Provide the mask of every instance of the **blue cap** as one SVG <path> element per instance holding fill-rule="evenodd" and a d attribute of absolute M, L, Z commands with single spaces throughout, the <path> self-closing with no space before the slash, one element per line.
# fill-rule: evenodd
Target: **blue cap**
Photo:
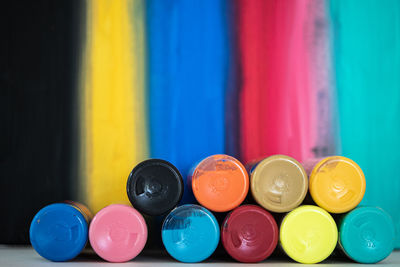
<path fill-rule="evenodd" d="M 30 228 L 30 241 L 34 249 L 43 257 L 52 261 L 66 261 L 72 259 L 78 255 L 86 245 L 88 238 L 88 224 L 81 212 L 76 208 L 71 205 L 62 203 L 55 203 L 47 206 L 41 209 L 35 216 L 32 221 Z"/>
<path fill-rule="evenodd" d="M 389 214 L 379 208 L 373 207 L 359 207 L 345 215 L 339 227 L 339 241 L 342 248 L 347 255 L 356 262 L 363 263 L 376 263 L 386 258 L 393 251 L 394 247 L 395 229 L 393 221 Z"/>
<path fill-rule="evenodd" d="M 215 250 L 219 242 L 220 234 L 219 226 L 217 221 L 213 214 L 205 208 L 198 205 L 192 205 L 188 204 L 176 208 L 168 214 L 164 221 L 162 228 L 162 241 L 168 253 L 177 260 L 182 262 L 193 263 L 202 261 L 208 258 Z"/>

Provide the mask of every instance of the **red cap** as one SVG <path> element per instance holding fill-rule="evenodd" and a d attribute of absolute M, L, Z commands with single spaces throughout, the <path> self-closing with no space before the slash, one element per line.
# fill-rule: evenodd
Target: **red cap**
<path fill-rule="evenodd" d="M 263 260 L 270 256 L 277 246 L 279 233 L 276 221 L 270 213 L 261 207 L 254 205 L 244 205 L 235 209 L 226 217 L 222 226 L 221 237 L 224 248 L 233 258 L 240 262 L 245 262 L 249 263 L 254 262 L 258 262 Z"/>

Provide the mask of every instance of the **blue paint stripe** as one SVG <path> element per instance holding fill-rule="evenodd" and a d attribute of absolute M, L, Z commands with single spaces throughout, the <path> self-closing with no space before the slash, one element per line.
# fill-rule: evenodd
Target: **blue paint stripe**
<path fill-rule="evenodd" d="M 196 1 L 174 0 L 149 0 L 146 7 L 148 48 L 148 76 L 150 143 L 150 155 L 154 158 L 163 158 L 175 164 L 185 178 L 194 163 L 211 154 L 225 153 L 225 103 L 228 72 L 228 62 L 229 54 L 226 11 L 226 0 L 210 0 Z M 184 202 L 192 202 L 193 198 L 189 199 L 184 193 Z"/>

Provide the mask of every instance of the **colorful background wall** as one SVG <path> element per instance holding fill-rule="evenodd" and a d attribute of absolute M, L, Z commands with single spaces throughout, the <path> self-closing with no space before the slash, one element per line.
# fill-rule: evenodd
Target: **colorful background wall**
<path fill-rule="evenodd" d="M 226 153 L 246 162 L 277 153 L 290 155 L 300 161 L 310 158 L 336 154 L 347 156 L 359 163 L 366 175 L 367 185 L 366 195 L 362 203 L 382 207 L 394 217 L 398 231 L 397 246 L 400 247 L 400 175 L 398 171 L 400 142 L 400 2 L 396 0 L 265 1 L 227 0 L 118 0 L 56 1 L 43 0 L 32 2 L 10 2 L 6 9 L 8 14 L 2 46 L 0 107 L 2 111 L 0 170 L 1 222 L 0 243 L 28 243 L 28 225 L 35 212 L 47 203 L 69 199 L 83 201 L 95 212 L 110 203 L 127 203 L 125 185 L 129 172 L 138 162 L 149 157 L 170 160 L 186 176 L 193 164 L 209 154 Z M 187 195 L 185 201 L 192 201 Z"/>

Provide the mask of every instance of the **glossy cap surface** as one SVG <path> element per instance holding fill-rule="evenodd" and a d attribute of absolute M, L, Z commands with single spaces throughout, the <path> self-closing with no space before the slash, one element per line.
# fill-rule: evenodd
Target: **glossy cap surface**
<path fill-rule="evenodd" d="M 257 203 L 266 209 L 273 212 L 287 212 L 299 206 L 303 201 L 308 191 L 308 177 L 304 169 L 300 163 L 294 159 L 290 157 L 282 155 L 273 155 L 261 161 L 255 166 L 251 172 L 251 176 L 250 181 L 252 194 Z"/>
<path fill-rule="evenodd" d="M 90 225 L 89 232 L 89 237 L 90 243 L 95 252 L 102 258 L 110 262 L 126 262 L 136 257 L 142 250 L 146 244 L 148 232 L 144 218 L 138 211 L 131 207 L 124 205 L 114 204 L 106 207 L 99 211 L 94 217 Z"/>
<path fill-rule="evenodd" d="M 321 160 L 313 169 L 310 175 L 309 182 L 309 188 L 311 196 L 317 205 L 332 213 L 343 213 L 354 209 L 361 201 L 365 192 L 366 184 L 364 175 L 360 167 L 353 160 L 340 156 L 333 156 Z"/>
<path fill-rule="evenodd" d="M 73 259 L 80 253 L 87 243 L 88 235 L 88 224 L 83 215 L 79 210 L 71 205 L 63 203 L 55 203 L 47 206 L 41 209 L 33 218 L 30 228 L 30 241 L 34 249 L 43 257 L 52 261 L 65 261 Z"/>
<path fill-rule="evenodd" d="M 280 229 L 280 241 L 283 249 L 289 257 L 298 262 L 307 264 L 316 263 L 323 261 L 332 253 L 336 246 L 338 238 L 338 232 L 336 224 L 331 215 L 323 209 L 317 206 L 305 205 L 297 208 L 287 214 L 282 221 Z"/>
<path fill-rule="evenodd" d="M 236 159 L 227 155 L 213 155 L 202 160 L 196 167 L 191 178 L 192 180 L 192 187 L 193 193 L 198 202 L 205 207 L 213 211 L 220 212 L 230 211 L 240 205 L 246 197 L 249 189 L 249 180 L 247 172 L 244 166 Z"/>

